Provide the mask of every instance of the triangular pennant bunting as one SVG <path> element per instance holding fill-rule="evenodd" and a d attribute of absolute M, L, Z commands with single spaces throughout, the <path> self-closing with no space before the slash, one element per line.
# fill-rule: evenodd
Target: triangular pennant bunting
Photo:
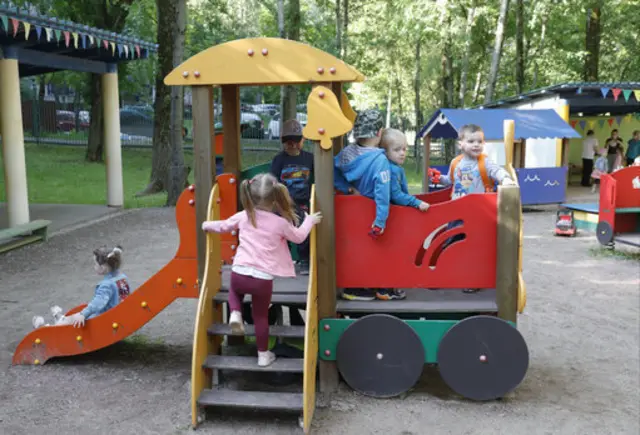
<path fill-rule="evenodd" d="M 595 120 L 591 120 L 589 121 L 588 122 L 589 128 L 591 129 L 595 128 L 596 122 Z"/>
<path fill-rule="evenodd" d="M 78 33 L 73 32 L 72 35 L 74 42 L 74 46 L 77 50 L 78 46 L 78 43 L 79 37 Z"/>
<path fill-rule="evenodd" d="M 69 31 L 63 31 L 65 43 L 66 48 L 67 47 L 69 47 L 70 42 L 70 38 L 71 36 Z"/>
<path fill-rule="evenodd" d="M 578 122 L 577 120 L 574 120 L 570 121 L 570 123 L 571 127 L 575 129 L 576 125 Z"/>
<path fill-rule="evenodd" d="M 94 37 L 91 35 L 89 35 L 88 38 L 90 42 L 90 46 L 92 46 L 94 43 Z"/>
<path fill-rule="evenodd" d="M 614 119 L 613 118 L 609 118 L 607 121 L 610 127 L 611 127 L 614 121 Z"/>
<path fill-rule="evenodd" d="M 622 122 L 623 117 L 621 116 L 616 116 L 618 117 L 615 117 L 616 122 L 619 126 L 623 123 Z"/>
<path fill-rule="evenodd" d="M 8 22 L 8 17 L 3 15 L 0 15 L 0 23 L 2 23 L 2 25 L 6 33 L 9 33 Z"/>
<path fill-rule="evenodd" d="M 52 33 L 52 29 L 48 28 L 45 28 L 46 38 L 46 39 L 48 43 L 51 39 Z"/>
<path fill-rule="evenodd" d="M 633 92 L 635 97 L 638 102 L 640 102 L 640 90 L 634 90 Z"/>
<path fill-rule="evenodd" d="M 88 48 L 86 46 L 86 35 L 82 34 L 80 36 L 80 43 L 82 48 L 84 49 Z"/>
<path fill-rule="evenodd" d="M 620 94 L 622 90 L 618 88 L 613 88 L 612 91 L 612 93 L 614 97 L 614 101 L 617 101 Z"/>
<path fill-rule="evenodd" d="M 610 89 L 608 88 L 601 88 L 602 97 L 605 98 L 606 98 L 607 94 L 608 94 Z"/>
<path fill-rule="evenodd" d="M 633 115 L 632 114 L 628 114 L 624 117 L 625 121 L 627 121 L 628 122 L 632 120 Z"/>
<path fill-rule="evenodd" d="M 582 130 L 584 130 L 586 125 L 586 121 L 582 120 L 579 123 L 580 126 Z"/>
<path fill-rule="evenodd" d="M 39 40 L 41 36 L 42 32 L 42 27 L 40 26 L 35 26 L 35 28 L 38 41 Z"/>
<path fill-rule="evenodd" d="M 109 42 L 107 40 L 103 40 L 103 44 L 105 49 L 108 49 L 109 45 Z"/>
<path fill-rule="evenodd" d="M 23 24 L 25 31 L 25 36 L 24 34 L 25 40 L 28 40 L 30 32 L 31 26 L 31 24 L 26 22 L 23 22 Z"/>
<path fill-rule="evenodd" d="M 582 94 L 582 89 L 583 88 L 579 87 L 576 92 L 576 94 Z"/>
<path fill-rule="evenodd" d="M 116 44 L 114 42 L 110 42 L 111 47 L 112 55 L 115 55 L 115 48 Z"/>
<path fill-rule="evenodd" d="M 136 53 L 138 57 L 141 57 L 141 53 L 140 46 L 138 45 L 136 45 L 135 48 Z M 639 94 L 640 96 L 640 91 L 636 91 L 634 91 L 639 93 L 637 94 L 636 95 L 637 98 Z"/>
<path fill-rule="evenodd" d="M 632 93 L 632 90 L 622 90 L 625 101 L 625 102 L 629 102 L 628 101 Z"/>
<path fill-rule="evenodd" d="M 121 44 L 117 44 L 118 55 L 121 56 L 122 56 L 123 48 Z"/>
<path fill-rule="evenodd" d="M 100 38 L 96 38 L 96 48 L 100 48 L 102 44 L 101 45 L 102 41 Z"/>
<path fill-rule="evenodd" d="M 603 119 L 599 119 L 601 120 L 598 120 L 599 127 L 602 128 L 604 127 L 606 121 Z"/>
<path fill-rule="evenodd" d="M 129 47 L 128 45 L 124 45 L 124 47 L 125 57 L 129 58 Z"/>
<path fill-rule="evenodd" d="M 60 40 L 61 35 L 61 31 L 57 29 L 54 29 L 54 33 L 56 42 L 59 42 Z"/>
<path fill-rule="evenodd" d="M 12 18 L 11 17 L 11 21 L 13 28 L 13 36 L 15 37 L 17 34 L 19 27 L 20 22 L 18 19 Z"/>

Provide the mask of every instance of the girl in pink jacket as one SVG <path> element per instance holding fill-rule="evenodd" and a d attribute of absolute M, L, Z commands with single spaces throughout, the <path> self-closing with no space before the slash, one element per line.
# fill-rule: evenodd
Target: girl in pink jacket
<path fill-rule="evenodd" d="M 231 312 L 229 322 L 233 333 L 244 333 L 244 325 L 242 317 L 242 301 L 245 294 L 252 294 L 252 308 L 258 352 L 258 365 L 264 367 L 273 363 L 277 357 L 268 350 L 269 327 L 268 322 L 268 309 L 271 302 L 274 277 L 295 277 L 295 272 L 287 241 L 299 244 L 307 238 L 313 226 L 322 220 L 321 213 L 307 214 L 301 225 L 297 227 L 298 221 L 293 204 L 286 187 L 278 182 L 272 174 L 258 174 L 250 180 L 244 180 L 240 187 L 240 197 L 244 210 L 223 221 L 205 221 L 202 227 L 205 232 L 227 233 L 239 229 L 239 244 L 233 261 L 228 301 Z"/>

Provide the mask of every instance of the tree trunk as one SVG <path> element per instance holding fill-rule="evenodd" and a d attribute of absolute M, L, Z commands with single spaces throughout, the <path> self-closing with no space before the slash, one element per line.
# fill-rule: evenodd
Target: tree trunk
<path fill-rule="evenodd" d="M 469 61 L 471 51 L 472 31 L 476 9 L 476 1 L 473 0 L 470 8 L 468 12 L 467 21 L 465 31 L 465 49 L 462 66 L 460 81 L 459 103 L 460 107 L 465 107 L 465 100 L 467 88 Z"/>
<path fill-rule="evenodd" d="M 403 108 L 402 99 L 402 91 L 401 80 L 398 74 L 396 77 L 396 87 L 397 101 L 399 124 L 398 126 L 400 130 L 404 132 L 406 131 L 406 127 Z"/>
<path fill-rule="evenodd" d="M 534 59 L 534 71 L 532 84 L 532 88 L 536 89 L 538 85 L 539 59 L 542 55 L 544 48 L 546 33 L 548 14 L 547 12 L 543 17 L 541 24 L 540 39 L 536 53 L 533 57 Z"/>
<path fill-rule="evenodd" d="M 88 137 L 88 145 L 85 160 L 91 162 L 103 162 L 103 110 L 101 86 L 101 75 L 97 74 L 91 74 L 90 81 L 90 99 L 91 103 L 90 118 L 90 123 Z"/>
<path fill-rule="evenodd" d="M 343 0 L 343 19 L 342 23 L 343 25 L 341 42 L 342 50 L 342 58 L 345 62 L 347 61 L 348 47 L 348 35 L 349 13 L 348 14 L 349 6 L 349 0 Z"/>
<path fill-rule="evenodd" d="M 442 93 L 441 106 L 451 108 L 454 104 L 454 88 L 452 72 L 451 43 L 451 16 L 448 8 L 449 4 L 445 3 L 444 8 L 443 24 L 445 28 L 442 56 L 441 55 L 442 78 Z"/>
<path fill-rule="evenodd" d="M 336 55 L 341 58 L 342 52 L 342 21 L 341 0 L 335 0 L 335 6 L 336 28 Z"/>
<path fill-rule="evenodd" d="M 158 53 L 158 67 L 156 75 L 156 99 L 154 105 L 155 116 L 154 121 L 152 164 L 150 183 L 140 195 L 167 191 L 167 206 L 174 206 L 179 196 L 186 185 L 190 168 L 185 167 L 184 160 L 182 131 L 183 127 L 184 103 L 183 88 L 176 86 L 169 87 L 164 85 L 163 81 L 165 76 L 181 63 L 184 54 L 186 19 L 186 0 L 157 0 L 158 27 L 157 38 L 159 44 Z"/>
<path fill-rule="evenodd" d="M 277 5 L 277 17 L 278 25 L 279 37 L 285 39 L 286 35 L 284 17 L 284 0 L 278 0 Z M 282 132 L 284 119 L 284 110 L 285 102 L 287 95 L 286 86 L 280 86 L 280 106 L 279 131 Z"/>
<path fill-rule="evenodd" d="M 285 24 L 286 28 L 287 39 L 298 41 L 300 39 L 301 17 L 300 0 L 289 0 L 287 11 Z M 290 119 L 296 119 L 297 113 L 297 86 L 284 86 L 284 93 L 282 101 L 282 121 Z"/>
<path fill-rule="evenodd" d="M 523 0 L 516 0 L 516 89 L 518 94 L 521 94 L 524 90 L 525 85 L 524 56 L 524 7 Z"/>
<path fill-rule="evenodd" d="M 480 89 L 482 77 L 482 69 L 477 72 L 475 84 L 472 97 L 472 104 L 475 105 L 478 101 L 478 100 L 480 93 Z"/>
<path fill-rule="evenodd" d="M 501 0 L 500 12 L 497 24 L 495 42 L 491 65 L 485 96 L 485 103 L 491 102 L 493 98 L 498 76 L 499 67 L 504 39 L 504 31 L 508 12 L 509 0 Z"/>
<path fill-rule="evenodd" d="M 601 33 L 601 1 L 596 1 L 592 8 L 588 9 L 588 14 L 586 30 L 586 50 L 587 54 L 585 58 L 584 69 L 584 80 L 588 82 L 594 81 L 598 81 L 598 75 L 599 57 Z"/>
<path fill-rule="evenodd" d="M 414 157 L 417 158 L 417 150 L 420 143 L 417 133 L 422 127 L 424 121 L 421 109 L 421 97 L 420 93 L 421 85 L 421 53 L 422 35 L 418 35 L 416 39 L 415 54 L 415 59 L 416 67 L 414 81 L 414 94 L 415 98 L 414 103 L 414 110 L 416 126 L 415 125 L 416 134 L 414 142 Z"/>
<path fill-rule="evenodd" d="M 390 128 L 391 126 L 391 122 L 392 100 L 392 87 L 390 82 L 388 88 L 387 93 L 386 114 L 385 128 Z"/>

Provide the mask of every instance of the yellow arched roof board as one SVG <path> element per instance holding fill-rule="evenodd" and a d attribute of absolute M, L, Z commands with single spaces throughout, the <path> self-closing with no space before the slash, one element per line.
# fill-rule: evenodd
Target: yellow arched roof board
<path fill-rule="evenodd" d="M 193 56 L 177 67 L 165 77 L 164 84 L 171 86 L 226 85 L 268 85 L 301 84 L 329 82 L 364 82 L 364 76 L 354 68 L 332 55 L 311 46 L 295 41 L 277 38 L 247 38 L 228 42 L 207 49 Z"/>

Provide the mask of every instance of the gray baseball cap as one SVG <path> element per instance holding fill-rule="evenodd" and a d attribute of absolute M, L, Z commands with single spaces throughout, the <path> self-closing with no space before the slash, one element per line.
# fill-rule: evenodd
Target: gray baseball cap
<path fill-rule="evenodd" d="M 375 109 L 367 109 L 359 112 L 355 121 L 353 129 L 353 135 L 354 139 L 363 138 L 372 138 L 376 136 L 381 128 L 383 128 L 383 120 L 381 112 Z"/>
<path fill-rule="evenodd" d="M 298 137 L 298 138 L 303 136 L 303 129 L 300 123 L 295 119 L 291 119 L 284 122 L 281 137 L 283 139 L 285 138 Z"/>

